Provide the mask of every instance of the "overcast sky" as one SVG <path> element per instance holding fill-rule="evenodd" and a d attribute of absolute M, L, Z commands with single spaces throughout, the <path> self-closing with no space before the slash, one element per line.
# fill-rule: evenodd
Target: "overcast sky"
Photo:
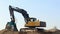
<path fill-rule="evenodd" d="M 47 25 L 46 28 L 47 29 L 49 29 L 55 27 L 56 26 L 59 30 L 60 28 L 60 0 L 0 0 L 0 30 L 5 28 L 6 23 L 10 21 L 9 7 L 9 5 L 10 5 L 24 9 L 27 11 L 30 17 L 35 17 L 40 20 L 43 21 L 45 21 Z M 25 23 L 24 20 L 23 16 L 19 13 L 15 12 L 14 12 L 16 20 L 16 24 L 18 29 L 23 28 Z"/>

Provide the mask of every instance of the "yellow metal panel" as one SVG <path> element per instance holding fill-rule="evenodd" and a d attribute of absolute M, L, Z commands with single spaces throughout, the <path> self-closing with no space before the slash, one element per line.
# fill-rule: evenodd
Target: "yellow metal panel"
<path fill-rule="evenodd" d="M 29 20 L 28 24 L 25 24 L 25 26 L 40 26 L 40 22 L 39 21 L 33 22 L 34 21 L 30 22 Z"/>

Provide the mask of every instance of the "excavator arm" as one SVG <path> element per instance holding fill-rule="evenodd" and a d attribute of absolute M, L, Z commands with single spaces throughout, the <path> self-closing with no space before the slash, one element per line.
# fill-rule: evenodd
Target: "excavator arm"
<path fill-rule="evenodd" d="M 25 10 L 23 9 L 19 9 L 21 8 L 9 6 L 10 15 L 11 17 L 11 21 L 14 21 L 15 23 L 14 11 L 18 12 L 22 14 L 25 20 L 27 19 L 25 18 L 29 18 L 29 16 Z"/>
<path fill-rule="evenodd" d="M 26 21 L 27 19 L 25 18 L 29 18 L 29 16 L 26 11 L 17 7 L 13 7 L 9 5 L 9 11 L 10 13 L 11 21 L 6 24 L 6 29 L 8 29 L 9 31 L 9 29 L 14 31 L 18 31 L 16 26 L 14 14 L 14 11 L 18 12 L 22 14 L 25 20 Z M 28 22 L 26 22 L 26 23 L 27 23 Z"/>
<path fill-rule="evenodd" d="M 25 18 L 29 18 L 29 16 L 26 11 L 17 7 L 13 7 L 9 5 L 9 9 L 11 20 L 11 21 L 6 24 L 6 29 L 8 29 L 9 31 L 9 29 L 14 31 L 18 31 L 16 26 L 14 14 L 14 11 L 18 12 L 22 14 L 24 18 L 26 23 L 28 23 L 26 21 L 27 19 Z"/>

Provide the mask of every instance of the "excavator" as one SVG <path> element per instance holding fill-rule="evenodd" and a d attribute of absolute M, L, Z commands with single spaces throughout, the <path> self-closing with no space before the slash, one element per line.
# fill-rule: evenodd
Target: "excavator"
<path fill-rule="evenodd" d="M 6 26 L 7 26 L 6 29 L 10 29 L 8 28 L 15 30 L 13 31 L 18 31 L 17 27 L 16 26 L 14 14 L 14 10 L 15 11 L 22 14 L 24 18 L 25 23 L 25 27 L 33 28 L 38 27 L 46 27 L 46 22 L 40 21 L 35 18 L 30 18 L 28 13 L 26 13 L 28 12 L 23 9 L 17 8 L 19 7 L 14 7 L 10 5 L 9 4 L 9 9 L 11 20 L 12 21 L 8 22 Z"/>

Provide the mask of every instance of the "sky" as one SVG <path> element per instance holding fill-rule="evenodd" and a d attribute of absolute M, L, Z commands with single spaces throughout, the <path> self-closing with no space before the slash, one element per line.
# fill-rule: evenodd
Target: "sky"
<path fill-rule="evenodd" d="M 22 8 L 22 9 L 26 10 L 30 17 L 34 17 L 40 20 L 41 21 L 45 21 L 46 23 L 46 29 L 49 29 L 55 27 L 56 26 L 59 30 L 60 28 L 60 0 L 0 0 L 0 30 L 4 29 L 5 27 L 7 22 L 10 22 L 10 18 L 9 9 L 9 5 L 16 7 Z M 16 23 L 18 30 L 21 28 L 23 28 L 25 24 L 23 16 L 19 13 L 18 12 L 14 12 L 15 17 L 16 19 Z"/>

